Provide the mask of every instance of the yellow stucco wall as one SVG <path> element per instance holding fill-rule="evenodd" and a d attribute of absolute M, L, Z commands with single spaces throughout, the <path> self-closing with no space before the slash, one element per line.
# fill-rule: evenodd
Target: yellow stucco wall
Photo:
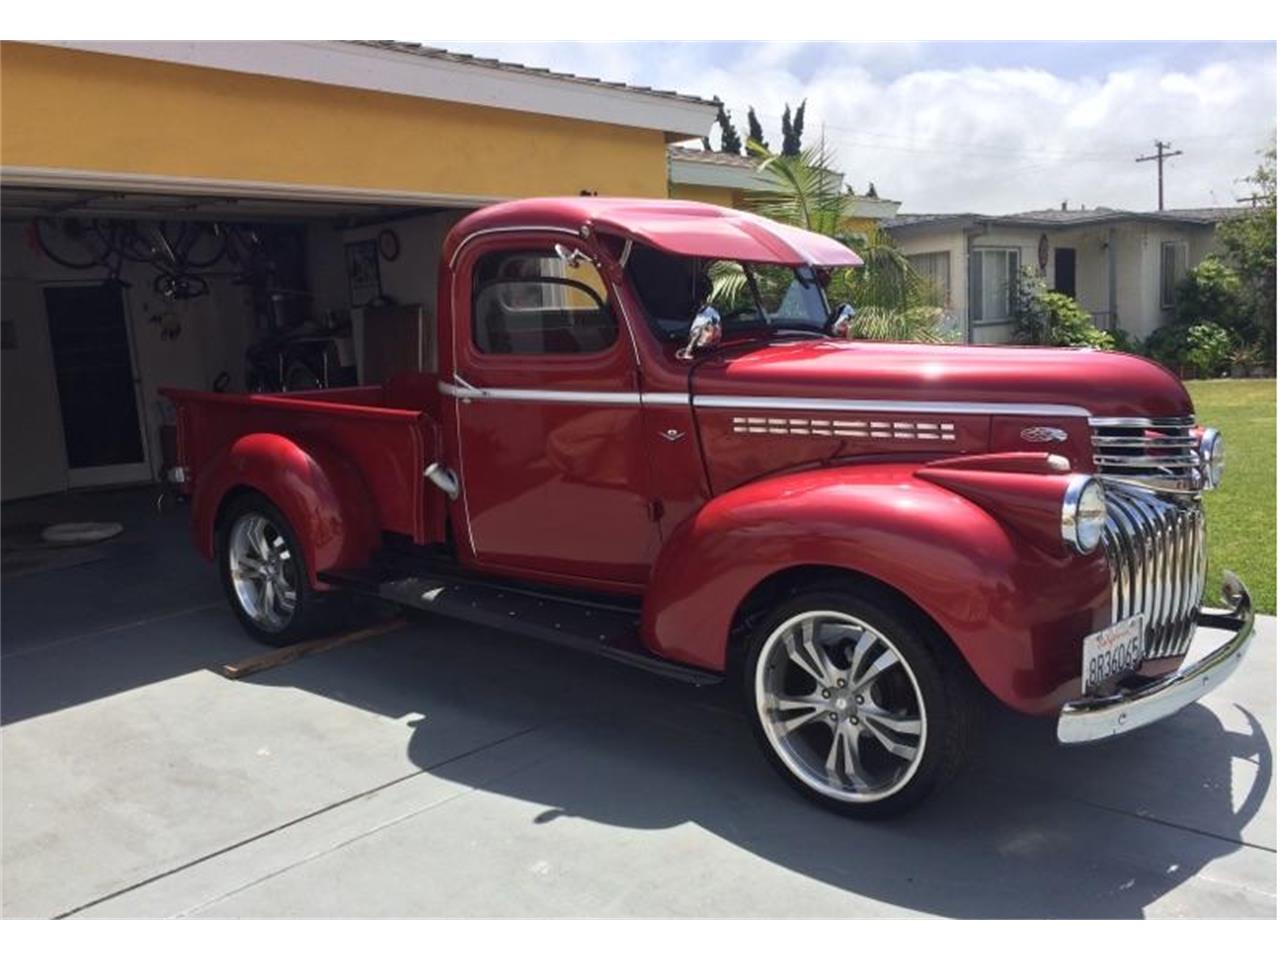
<path fill-rule="evenodd" d="M 743 205 L 743 196 L 742 191 L 724 187 L 671 183 L 669 196 L 673 199 L 695 201 L 713 204 L 731 208 L 741 209 Z"/>
<path fill-rule="evenodd" d="M 666 159 L 663 132 L 129 58 L 5 41 L 0 47 L 0 163 L 7 167 L 35 167 L 485 197 L 575 194 L 586 188 L 604 195 L 667 196 Z"/>

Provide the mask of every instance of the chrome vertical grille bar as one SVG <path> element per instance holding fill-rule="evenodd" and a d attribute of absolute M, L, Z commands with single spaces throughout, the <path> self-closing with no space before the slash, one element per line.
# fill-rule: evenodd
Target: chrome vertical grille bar
<path fill-rule="evenodd" d="M 1104 540 L 1112 581 L 1112 613 L 1116 621 L 1140 614 L 1144 617 L 1146 656 L 1151 659 L 1184 655 L 1191 642 L 1206 570 L 1203 512 L 1198 497 L 1172 496 L 1126 484 L 1107 483 L 1108 523 Z"/>

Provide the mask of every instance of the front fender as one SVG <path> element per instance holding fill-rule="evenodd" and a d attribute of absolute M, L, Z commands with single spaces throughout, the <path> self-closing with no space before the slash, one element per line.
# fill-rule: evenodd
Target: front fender
<path fill-rule="evenodd" d="M 202 468 L 195 481 L 192 499 L 192 520 L 198 548 L 212 558 L 219 512 L 230 493 L 239 489 L 251 489 L 263 495 L 280 509 L 298 536 L 312 584 L 323 589 L 316 578 L 319 571 L 364 566 L 377 545 L 378 528 L 369 491 L 355 467 L 319 442 L 302 442 L 274 433 L 253 433 L 241 437 Z"/>
<path fill-rule="evenodd" d="M 1084 556 L 1043 548 L 970 498 L 915 475 L 918 464 L 865 464 L 777 476 L 751 483 L 711 500 L 679 527 L 661 551 L 644 605 L 644 640 L 659 656 L 723 671 L 734 614 L 753 589 L 769 577 L 792 568 L 814 566 L 841 568 L 885 583 L 910 599 L 947 634 L 983 684 L 1005 704 L 1026 712 L 1049 712 L 1075 692 L 1079 677 L 1081 637 L 1110 623 L 1110 586 L 1104 552 Z"/>

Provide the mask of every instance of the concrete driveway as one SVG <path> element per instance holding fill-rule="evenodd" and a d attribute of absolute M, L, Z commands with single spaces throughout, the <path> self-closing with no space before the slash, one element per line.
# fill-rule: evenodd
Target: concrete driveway
<path fill-rule="evenodd" d="M 1015 917 L 1275 916 L 1275 621 L 1265 618 L 1245 669 L 1214 694 L 1161 725 L 1091 748 L 1059 748 L 1051 724 L 1000 713 L 992 718 L 983 755 L 951 789 L 906 819 L 876 825 L 847 821 L 803 803 L 769 770 L 724 692 L 701 691 L 508 635 L 426 618 L 396 632 L 232 682 L 217 667 L 262 651 L 243 636 L 221 600 L 213 571 L 190 550 L 182 513 L 156 517 L 137 494 L 59 501 L 57 518 L 124 519 L 124 537 L 76 557 L 12 564 L 3 582 L 3 911 L 7 916 L 298 915 L 769 915 Z M 49 504 L 5 506 L 5 523 L 38 520 Z"/>

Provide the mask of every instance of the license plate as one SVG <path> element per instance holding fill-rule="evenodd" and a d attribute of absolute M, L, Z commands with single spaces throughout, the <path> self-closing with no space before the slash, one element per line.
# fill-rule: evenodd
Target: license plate
<path fill-rule="evenodd" d="M 1144 646 L 1142 625 L 1143 617 L 1139 615 L 1120 622 L 1085 638 L 1083 646 L 1082 673 L 1082 689 L 1085 694 L 1097 692 L 1109 681 L 1136 670 L 1142 664 L 1144 657 Z"/>

